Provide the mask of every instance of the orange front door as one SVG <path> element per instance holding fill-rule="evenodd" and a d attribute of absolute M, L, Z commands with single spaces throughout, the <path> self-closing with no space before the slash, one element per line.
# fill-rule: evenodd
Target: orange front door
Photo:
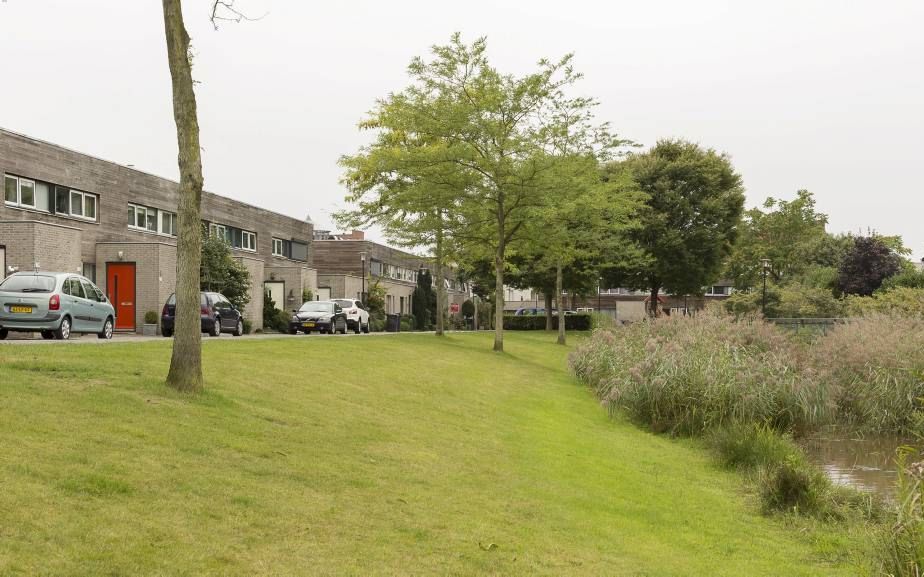
<path fill-rule="evenodd" d="M 107 263 L 107 293 L 110 301 L 115 309 L 116 315 L 115 330 L 135 330 L 135 263 Z"/>

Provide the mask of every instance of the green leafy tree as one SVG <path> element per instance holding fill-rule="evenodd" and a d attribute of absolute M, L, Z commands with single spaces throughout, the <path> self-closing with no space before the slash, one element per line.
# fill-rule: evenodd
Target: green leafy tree
<path fill-rule="evenodd" d="M 641 191 L 647 194 L 646 206 L 639 212 L 640 226 L 629 235 L 648 259 L 641 259 L 632 267 L 613 267 L 606 272 L 611 285 L 650 290 L 651 313 L 656 316 L 659 292 L 663 289 L 676 294 L 698 294 L 718 277 L 735 240 L 743 209 L 744 197 L 741 180 L 727 156 L 683 140 L 661 140 L 648 152 L 632 155 L 625 161 L 609 167 L 612 172 L 626 171 Z"/>
<path fill-rule="evenodd" d="M 367 295 L 365 303 L 370 316 L 379 319 L 383 318 L 385 314 L 385 298 L 388 290 L 383 286 L 378 278 L 374 278 L 368 285 Z"/>
<path fill-rule="evenodd" d="M 207 235 L 202 240 L 200 264 L 200 290 L 220 292 L 237 308 L 241 310 L 250 302 L 251 281 L 249 273 L 246 268 L 232 257 L 231 251 L 226 241 L 215 236 Z"/>
<path fill-rule="evenodd" d="M 732 253 L 728 260 L 726 275 L 735 283 L 735 289 L 744 290 L 760 285 L 763 273 L 762 260 L 769 260 L 768 280 L 778 283 L 785 282 L 802 274 L 810 267 L 816 265 L 838 266 L 840 255 L 833 255 L 825 228 L 828 221 L 828 216 L 817 211 L 812 193 L 806 190 L 799 190 L 795 199 L 790 201 L 767 198 L 762 208 L 755 208 L 745 212 L 739 228 L 739 234 Z"/>

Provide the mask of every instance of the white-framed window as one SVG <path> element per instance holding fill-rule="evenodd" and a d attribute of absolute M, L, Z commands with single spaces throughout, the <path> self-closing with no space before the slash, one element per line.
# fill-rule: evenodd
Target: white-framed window
<path fill-rule="evenodd" d="M 35 181 L 28 179 L 5 174 L 4 179 L 4 199 L 6 203 L 10 205 L 28 208 L 36 208 L 35 195 Z"/>
<path fill-rule="evenodd" d="M 272 238 L 272 255 L 274 256 L 285 257 L 284 250 L 284 243 L 282 239 Z"/>
<path fill-rule="evenodd" d="M 246 231 L 242 231 L 242 240 L 241 245 L 239 248 L 243 250 L 256 252 L 256 234 L 251 232 Z"/>
<path fill-rule="evenodd" d="M 128 204 L 128 226 L 130 229 L 155 233 L 171 236 L 176 236 L 177 232 L 176 215 L 174 213 L 140 205 L 132 204 Z"/>
<path fill-rule="evenodd" d="M 170 236 L 177 236 L 177 215 L 171 212 L 165 211 L 160 211 L 160 228 L 159 233 Z"/>
<path fill-rule="evenodd" d="M 97 197 L 93 194 L 71 189 L 69 196 L 69 203 L 68 212 L 70 216 L 87 220 L 95 221 L 97 218 Z"/>
<path fill-rule="evenodd" d="M 224 239 L 227 239 L 227 230 L 225 226 L 220 224 L 210 223 L 209 226 L 209 235 Z"/>

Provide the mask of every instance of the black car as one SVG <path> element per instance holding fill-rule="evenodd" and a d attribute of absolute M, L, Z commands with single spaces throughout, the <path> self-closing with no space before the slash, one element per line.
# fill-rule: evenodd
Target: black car
<path fill-rule="evenodd" d="M 242 314 L 220 293 L 208 292 L 201 292 L 200 300 L 201 331 L 217 338 L 223 332 L 239 336 L 243 335 L 244 331 Z M 161 319 L 161 332 L 164 337 L 171 337 L 174 332 L 176 301 L 176 294 L 171 294 L 163 308 Z"/>
<path fill-rule="evenodd" d="M 345 334 L 347 330 L 347 319 L 345 313 L 340 305 L 331 301 L 307 301 L 297 311 L 293 311 L 293 315 L 289 324 L 289 333 L 294 335 L 300 331 L 309 334 L 313 331 L 330 334 L 337 332 Z"/>

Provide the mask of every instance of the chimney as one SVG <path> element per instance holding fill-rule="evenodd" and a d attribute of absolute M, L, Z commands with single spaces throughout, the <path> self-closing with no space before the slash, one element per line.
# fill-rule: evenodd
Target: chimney
<path fill-rule="evenodd" d="M 364 231 L 354 229 L 351 233 L 350 232 L 349 238 L 353 240 L 364 240 Z"/>

